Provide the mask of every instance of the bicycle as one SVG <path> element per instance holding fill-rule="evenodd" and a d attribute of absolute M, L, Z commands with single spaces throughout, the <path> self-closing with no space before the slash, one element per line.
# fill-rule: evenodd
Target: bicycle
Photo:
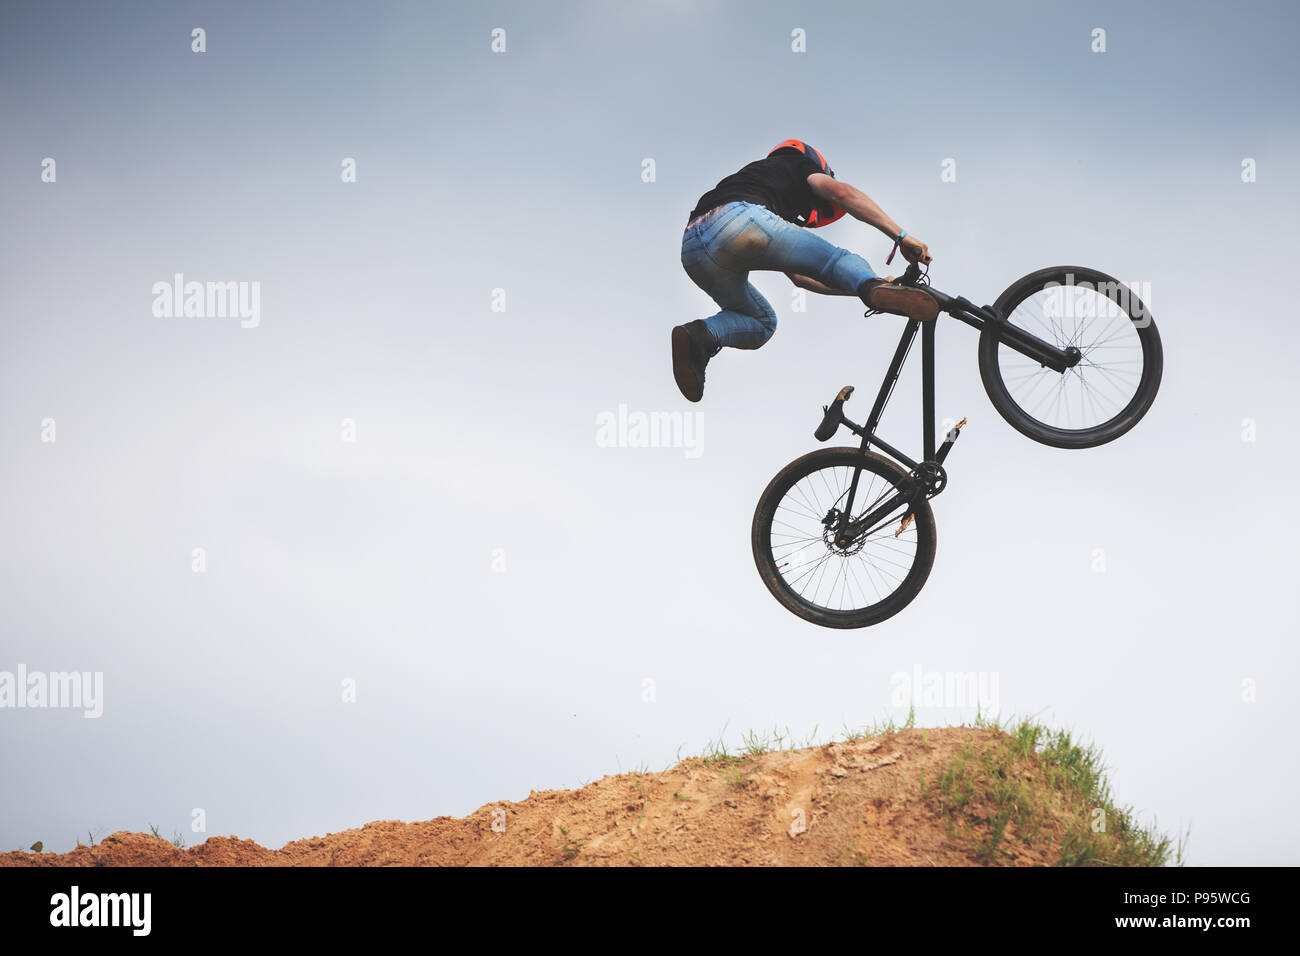
<path fill-rule="evenodd" d="M 868 418 L 862 426 L 846 418 L 842 408 L 855 389 L 845 385 L 824 412 L 814 438 L 825 443 L 844 425 L 861 440 L 861 445 L 818 449 L 791 462 L 768 483 L 755 508 L 751 534 L 755 562 L 767 588 L 784 607 L 805 620 L 830 628 L 857 628 L 873 625 L 896 615 L 916 597 L 932 569 L 936 547 L 936 526 L 929 500 L 945 490 L 948 479 L 944 464 L 966 419 L 947 431 L 944 442 L 936 449 L 934 348 L 936 320 L 908 320 Z M 928 272 L 913 263 L 898 282 L 927 287 L 945 313 L 979 330 L 978 361 L 985 392 L 998 412 L 1016 430 L 1039 443 L 1070 449 L 1093 447 L 1114 440 L 1132 429 L 1151 407 L 1161 380 L 1164 356 L 1158 332 L 1147 307 L 1128 287 L 1095 268 L 1060 266 L 1035 271 L 1011 284 L 990 306 L 977 307 L 964 297 L 951 297 L 930 287 Z M 875 433 L 920 326 L 922 345 L 923 455 L 915 461 Z"/>

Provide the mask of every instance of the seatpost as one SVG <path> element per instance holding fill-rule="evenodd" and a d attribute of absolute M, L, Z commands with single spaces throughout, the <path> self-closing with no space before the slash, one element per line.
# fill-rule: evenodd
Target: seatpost
<path fill-rule="evenodd" d="M 922 322 L 922 367 L 924 452 L 922 461 L 934 460 L 935 453 L 935 321 Z"/>

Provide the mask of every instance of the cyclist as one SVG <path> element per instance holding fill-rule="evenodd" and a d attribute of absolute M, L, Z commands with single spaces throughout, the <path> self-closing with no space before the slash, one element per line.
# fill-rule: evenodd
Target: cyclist
<path fill-rule="evenodd" d="M 937 317 L 938 303 L 924 288 L 897 285 L 891 277 L 879 278 L 866 260 L 807 231 L 833 223 L 846 213 L 883 231 L 909 262 L 931 262 L 927 245 L 906 232 L 863 192 L 839 180 L 821 153 L 801 140 L 785 140 L 762 159 L 725 178 L 701 198 L 688 218 L 680 258 L 689 277 L 715 301 L 722 311 L 673 328 L 671 340 L 674 377 L 684 397 L 697 403 L 702 397 L 707 362 L 723 347 L 759 349 L 773 334 L 778 320 L 769 302 L 747 281 L 750 270 L 782 271 L 798 287 L 827 295 L 857 295 L 872 309 L 929 321 Z"/>

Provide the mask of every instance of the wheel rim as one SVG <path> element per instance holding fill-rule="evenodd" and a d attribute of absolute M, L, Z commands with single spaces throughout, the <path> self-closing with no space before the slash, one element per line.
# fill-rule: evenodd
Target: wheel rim
<path fill-rule="evenodd" d="M 1006 317 L 1007 321 L 1048 341 L 1060 349 L 1077 348 L 1081 354 L 1080 363 L 1060 374 L 1007 346 L 997 346 L 998 371 L 1008 396 L 1024 415 L 1045 428 L 1065 434 L 1079 434 L 1097 430 L 1125 416 L 1139 398 L 1147 355 L 1138 322 L 1147 316 L 1146 307 L 1126 286 L 1117 282 L 1060 283 L 1052 281 L 1018 301 Z"/>
<path fill-rule="evenodd" d="M 918 525 L 914 520 L 896 537 L 906 505 L 901 503 L 846 550 L 833 547 L 822 521 L 833 507 L 843 510 L 855 467 L 836 465 L 817 469 L 799 478 L 787 489 L 773 511 L 768 535 L 769 551 L 776 573 L 789 591 L 810 606 L 833 612 L 858 612 L 883 603 L 900 590 L 914 567 L 919 550 Z M 895 481 L 862 467 L 852 515 L 860 519 L 895 491 Z"/>

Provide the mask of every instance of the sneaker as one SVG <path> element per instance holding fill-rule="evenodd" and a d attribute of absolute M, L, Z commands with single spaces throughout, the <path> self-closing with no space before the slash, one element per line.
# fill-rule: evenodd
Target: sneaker
<path fill-rule="evenodd" d="M 717 354 L 721 349 L 702 320 L 696 320 L 673 328 L 671 339 L 674 378 L 683 396 L 692 402 L 698 402 L 702 399 L 705 377 L 705 369 L 711 357 Z"/>
<path fill-rule="evenodd" d="M 922 287 L 916 286 L 904 286 L 881 280 L 874 279 L 865 281 L 859 288 L 859 295 L 868 307 L 878 311 L 901 315 L 917 320 L 932 321 L 936 319 L 939 312 L 938 300 Z"/>

